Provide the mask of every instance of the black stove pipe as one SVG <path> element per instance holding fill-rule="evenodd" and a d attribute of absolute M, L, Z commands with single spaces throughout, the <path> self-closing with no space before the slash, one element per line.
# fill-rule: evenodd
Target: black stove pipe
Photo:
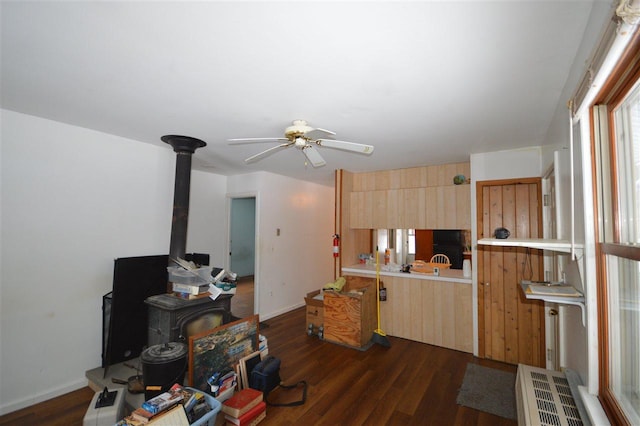
<path fill-rule="evenodd" d="M 173 213 L 168 266 L 178 266 L 174 259 L 185 258 L 186 249 L 189 208 L 190 183 L 191 171 L 191 163 L 192 155 L 198 148 L 206 146 L 205 142 L 201 140 L 187 136 L 173 135 L 166 135 L 161 137 L 161 140 L 172 146 L 177 155 L 176 164 Z"/>

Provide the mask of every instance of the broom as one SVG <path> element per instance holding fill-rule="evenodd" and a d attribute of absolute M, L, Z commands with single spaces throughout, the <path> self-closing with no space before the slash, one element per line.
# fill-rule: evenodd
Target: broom
<path fill-rule="evenodd" d="M 390 347 L 391 344 L 386 335 L 381 329 L 380 324 L 380 283 L 379 260 L 379 253 L 377 245 L 376 247 L 376 284 L 377 318 L 377 327 L 374 331 L 371 339 L 373 343 L 376 343 L 384 347 Z"/>

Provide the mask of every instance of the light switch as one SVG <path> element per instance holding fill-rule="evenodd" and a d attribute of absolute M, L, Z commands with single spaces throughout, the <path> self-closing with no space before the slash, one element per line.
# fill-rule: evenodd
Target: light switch
<path fill-rule="evenodd" d="M 280 228 L 277 228 L 277 230 L 276 235 L 279 236 L 280 236 L 280 231 L 281 233 Z"/>

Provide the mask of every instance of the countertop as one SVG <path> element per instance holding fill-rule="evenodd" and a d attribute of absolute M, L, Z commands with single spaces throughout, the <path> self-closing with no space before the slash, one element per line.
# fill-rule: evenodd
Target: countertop
<path fill-rule="evenodd" d="M 468 284 L 472 283 L 471 277 L 463 277 L 463 271 L 456 269 L 448 269 L 440 270 L 440 275 L 436 276 L 432 274 L 418 273 L 410 273 L 396 272 L 390 269 L 399 269 L 399 267 L 391 268 L 386 265 L 380 265 L 380 276 L 391 276 L 403 278 L 420 279 L 453 282 Z M 358 274 L 376 276 L 376 265 L 356 264 L 355 265 L 342 268 L 342 273 L 347 274 L 351 273 Z"/>

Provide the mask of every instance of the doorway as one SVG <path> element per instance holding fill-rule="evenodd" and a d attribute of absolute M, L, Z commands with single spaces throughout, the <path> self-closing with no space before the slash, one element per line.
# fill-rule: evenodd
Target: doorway
<path fill-rule="evenodd" d="M 545 368 L 544 302 L 526 299 L 520 285 L 521 280 L 543 280 L 543 257 L 542 250 L 512 247 L 478 245 L 478 351 L 480 357 L 515 364 L 521 363 Z M 541 178 L 529 178 L 481 182 L 477 182 L 477 216 L 478 238 L 491 238 L 496 228 L 505 227 L 510 231 L 510 238 L 542 238 Z"/>
<path fill-rule="evenodd" d="M 244 318 L 257 312 L 255 271 L 256 257 L 255 247 L 256 233 L 256 196 L 245 196 L 243 197 L 232 197 L 230 201 L 229 220 L 229 270 L 237 275 L 236 293 L 231 301 L 231 310 L 234 317 Z"/>

